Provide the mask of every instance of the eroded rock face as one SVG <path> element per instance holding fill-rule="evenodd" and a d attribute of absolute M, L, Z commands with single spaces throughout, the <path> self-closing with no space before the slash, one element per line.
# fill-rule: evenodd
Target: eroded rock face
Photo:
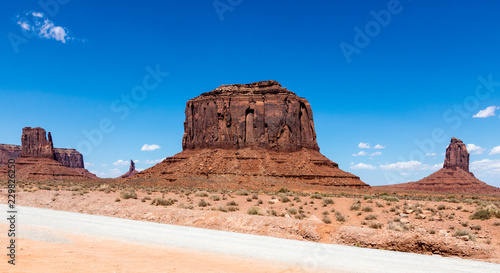
<path fill-rule="evenodd" d="M 28 127 L 23 128 L 23 133 L 21 137 L 21 141 L 22 145 L 21 150 L 20 157 L 27 157 L 46 158 L 55 159 L 55 154 L 53 146 L 52 137 L 49 131 L 48 138 L 45 130 L 39 127 L 34 128 Z"/>
<path fill-rule="evenodd" d="M 130 159 L 130 164 L 129 171 L 120 177 L 125 178 L 127 178 L 132 176 L 138 173 L 138 172 L 135 168 L 135 164 L 132 159 L 131 161 Z"/>
<path fill-rule="evenodd" d="M 146 170 L 140 172 L 130 179 L 141 182 L 180 185 L 188 187 L 245 188 L 276 190 L 283 188 L 298 190 L 324 190 L 330 187 L 350 187 L 365 188 L 370 187 L 357 176 L 341 170 L 336 163 L 331 161 L 319 152 L 311 108 L 307 100 L 298 96 L 273 80 L 248 84 L 224 85 L 188 101 L 186 105 L 183 141 L 183 151 Z"/>
<path fill-rule="evenodd" d="M 470 156 L 468 152 L 465 144 L 459 139 L 453 137 L 449 145 L 446 150 L 446 156 L 443 167 L 447 169 L 453 169 L 460 168 L 465 171 L 469 173 L 469 158 Z"/>
<path fill-rule="evenodd" d="M 248 147 L 256 147 L 269 149 L 277 151 L 297 151 L 303 148 L 319 151 L 316 136 L 311 108 L 307 100 L 284 88 L 277 81 L 265 81 L 247 84 L 223 85 L 213 91 L 205 93 L 187 102 L 185 111 L 186 117 L 184 124 L 183 149 L 194 149 L 213 148 L 236 149 Z"/>
<path fill-rule="evenodd" d="M 62 164 L 68 167 L 75 168 L 84 168 L 84 166 L 83 155 L 74 149 L 55 148 L 55 159 Z"/>
<path fill-rule="evenodd" d="M 22 143 L 26 144 L 24 152 L 24 157 L 29 157 L 50 158 L 54 159 L 61 163 L 62 165 L 73 168 L 84 168 L 83 155 L 74 149 L 57 148 L 53 148 L 51 133 L 49 131 L 49 139 L 46 138 L 44 129 L 40 128 L 33 128 L 27 127 L 23 128 Z M 20 157 L 23 152 L 22 146 L 16 145 L 0 144 L 0 165 L 8 164 L 7 163 L 9 159 L 16 159 Z M 53 154 L 53 158 L 50 156 L 52 152 L 49 150 L 53 150 Z"/>

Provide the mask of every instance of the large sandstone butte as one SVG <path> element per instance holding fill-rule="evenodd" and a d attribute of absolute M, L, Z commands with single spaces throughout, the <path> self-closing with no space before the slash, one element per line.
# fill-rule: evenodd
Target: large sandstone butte
<path fill-rule="evenodd" d="M 265 81 L 247 84 L 224 85 L 190 100 L 186 104 L 184 132 L 182 143 L 183 151 L 146 170 L 135 175 L 132 179 L 151 179 L 155 178 L 175 184 L 229 187 L 236 185 L 240 187 L 257 188 L 287 187 L 291 189 L 304 189 L 306 185 L 353 187 L 365 188 L 369 186 L 361 181 L 357 176 L 339 169 L 338 165 L 321 154 L 316 139 L 312 110 L 307 100 L 284 88 L 277 81 Z"/>
<path fill-rule="evenodd" d="M 500 194 L 500 188 L 489 185 L 476 178 L 472 172 L 469 172 L 469 158 L 470 156 L 464 143 L 460 140 L 453 137 L 449 145 L 446 150 L 446 155 L 443 168 L 428 176 L 418 181 L 383 187 L 405 190 L 414 190 L 432 192 L 468 193 L 475 194 Z"/>
<path fill-rule="evenodd" d="M 53 145 L 51 133 L 48 133 L 48 138 L 45 130 L 39 127 L 34 128 L 28 127 L 24 127 L 21 139 L 22 146 L 12 145 L 0 145 L 0 164 L 6 162 L 10 159 L 16 159 L 16 178 L 23 180 L 48 179 L 69 179 L 96 178 L 96 176 L 83 168 L 83 156 L 75 150 L 71 149 L 55 149 Z M 0 168 L 0 178 L 7 178 L 7 165 Z"/>

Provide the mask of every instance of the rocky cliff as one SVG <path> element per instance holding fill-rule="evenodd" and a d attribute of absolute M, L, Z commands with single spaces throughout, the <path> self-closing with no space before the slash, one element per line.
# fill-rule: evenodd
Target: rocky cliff
<path fill-rule="evenodd" d="M 460 140 L 453 137 L 451 140 L 449 145 L 446 150 L 446 155 L 443 168 L 428 176 L 418 181 L 382 187 L 380 188 L 387 188 L 405 190 L 414 190 L 432 192 L 468 193 L 471 194 L 500 194 L 500 188 L 489 185 L 476 178 L 472 172 L 469 172 L 469 157 L 470 157 L 465 144 Z"/>
<path fill-rule="evenodd" d="M 11 158 L 16 159 L 16 178 L 22 180 L 59 179 L 73 179 L 96 178 L 96 176 L 83 168 L 83 156 L 75 150 L 71 149 L 54 149 L 51 133 L 46 134 L 44 129 L 37 127 L 36 128 L 24 127 L 21 139 L 22 146 L 0 144 L 0 164 L 7 161 Z M 0 168 L 0 178 L 6 178 L 8 171 L 5 165 Z"/>
<path fill-rule="evenodd" d="M 331 161 L 319 152 L 311 107 L 306 99 L 300 97 L 283 87 L 277 81 L 265 81 L 247 84 L 223 85 L 212 91 L 203 94 L 187 102 L 185 112 L 184 133 L 182 141 L 183 151 L 146 170 L 140 172 L 129 179 L 141 181 L 158 181 L 162 184 L 167 183 L 186 186 L 219 187 L 240 187 L 262 189 L 278 189 L 282 187 L 299 190 L 308 189 L 313 186 L 369 187 L 356 176 L 340 169 L 337 164 Z"/>
<path fill-rule="evenodd" d="M 45 130 L 39 127 L 35 128 L 25 127 L 22 134 L 21 141 L 25 146 L 14 145 L 0 144 L 0 166 L 6 164 L 9 159 L 15 159 L 20 158 L 22 153 L 26 157 L 50 158 L 56 160 L 63 165 L 72 168 L 84 168 L 83 155 L 74 149 L 53 148 L 52 137 L 49 131 L 48 140 Z"/>
<path fill-rule="evenodd" d="M 29 127 L 25 127 L 22 134 L 21 139 L 22 146 L 21 149 L 20 157 L 27 157 L 46 158 L 55 159 L 55 154 L 51 134 L 49 131 L 48 138 L 45 130 L 39 127 L 33 128 Z"/>
<path fill-rule="evenodd" d="M 468 152 L 465 144 L 460 140 L 453 137 L 449 145 L 446 150 L 446 155 L 443 167 L 446 169 L 454 169 L 459 168 L 465 171 L 465 172 L 469 172 L 469 158 L 470 156 Z"/>
<path fill-rule="evenodd" d="M 316 139 L 312 110 L 307 100 L 284 88 L 277 81 L 264 81 L 248 84 L 224 85 L 210 92 L 205 93 L 187 102 L 185 111 L 186 119 L 184 123 L 183 149 L 214 148 L 235 149 L 249 147 L 256 147 L 288 152 L 306 148 L 319 151 Z"/>

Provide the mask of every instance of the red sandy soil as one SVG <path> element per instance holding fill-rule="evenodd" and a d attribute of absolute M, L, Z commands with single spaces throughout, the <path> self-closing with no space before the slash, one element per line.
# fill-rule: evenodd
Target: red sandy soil
<path fill-rule="evenodd" d="M 49 272 L 124 272 L 224 272 L 298 272 L 295 267 L 285 264 L 249 259 L 237 258 L 232 256 L 152 245 L 144 245 L 79 235 L 57 234 L 68 241 L 63 243 L 57 242 L 49 242 L 41 240 L 18 239 L 17 244 L 19 248 L 17 260 L 14 266 L 7 263 L 7 256 L 1 258 L 0 265 L 0 272 L 8 272 L 25 273 L 38 272 L 42 273 Z M 6 235 L 0 234 L 1 242 L 7 241 Z M 0 225 L 2 230 L 6 229 L 7 225 Z"/>
<path fill-rule="evenodd" d="M 434 196 L 426 196 L 422 194 L 409 195 L 405 198 L 418 200 L 405 200 L 399 195 L 399 200 L 387 201 L 388 196 L 378 194 L 351 196 L 355 193 L 345 194 L 304 194 L 290 192 L 284 193 L 272 193 L 240 191 L 207 191 L 180 188 L 174 189 L 145 187 L 133 189 L 125 185 L 94 184 L 54 182 L 37 182 L 18 185 L 25 190 L 17 193 L 17 205 L 36 207 L 162 223 L 271 236 L 290 239 L 359 246 L 373 248 L 435 255 L 452 256 L 483 261 L 500 263 L 500 219 L 493 217 L 487 220 L 471 220 L 468 216 L 481 207 L 500 209 L 500 197 L 490 197 Z M 176 203 L 166 206 L 155 206 L 150 203 L 156 198 L 176 199 Z M 230 201 L 238 203 L 236 212 L 221 212 L 227 208 Z M 132 198 L 126 199 L 122 192 L 134 191 L 137 195 L 137 199 Z M 0 191 L 0 203 L 5 204 L 7 199 L 6 189 Z M 463 230 L 472 236 L 453 236 L 457 230 Z M 335 211 L 345 217 L 345 222 L 336 221 Z M 354 202 L 359 202 L 361 210 L 350 210 Z M 258 215 L 250 215 L 248 210 L 254 206 Z M 213 195 L 219 196 L 220 200 L 214 200 Z M 208 204 L 203 206 L 202 199 Z M 286 203 L 284 197 L 290 199 Z"/>

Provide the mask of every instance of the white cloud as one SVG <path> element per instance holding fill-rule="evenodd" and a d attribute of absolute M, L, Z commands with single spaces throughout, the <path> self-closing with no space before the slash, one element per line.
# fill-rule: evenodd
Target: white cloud
<path fill-rule="evenodd" d="M 84 166 L 94 166 L 94 164 L 92 163 L 86 162 L 85 161 Z"/>
<path fill-rule="evenodd" d="M 161 162 L 166 158 L 161 158 L 163 159 L 150 160 L 146 160 L 141 163 L 148 164 L 156 164 Z"/>
<path fill-rule="evenodd" d="M 60 42 L 65 43 L 70 40 L 80 41 L 83 42 L 84 40 L 76 38 L 72 36 L 67 28 L 65 27 L 55 25 L 44 13 L 40 12 L 36 12 L 25 12 L 21 15 L 16 15 L 16 23 L 23 29 L 31 34 L 41 38 L 49 39 L 53 39 Z"/>
<path fill-rule="evenodd" d="M 144 169 L 138 168 L 139 169 L 135 169 L 140 172 L 144 170 Z"/>
<path fill-rule="evenodd" d="M 472 154 L 482 154 L 486 149 L 481 147 L 474 144 L 467 144 L 466 147 L 469 153 Z"/>
<path fill-rule="evenodd" d="M 386 147 L 384 146 L 383 146 L 379 144 L 378 144 L 373 147 L 371 147 L 369 143 L 365 143 L 361 142 L 358 144 L 358 148 L 363 149 L 372 149 L 370 148 L 377 149 L 383 149 Z"/>
<path fill-rule="evenodd" d="M 365 143 L 361 142 L 358 144 L 358 148 L 364 149 L 368 149 L 371 148 L 369 143 Z"/>
<path fill-rule="evenodd" d="M 493 148 L 489 154 L 490 155 L 499 154 L 500 152 L 500 146 L 497 146 Z"/>
<path fill-rule="evenodd" d="M 436 156 L 436 153 L 428 153 L 426 154 L 424 155 L 426 156 Z"/>
<path fill-rule="evenodd" d="M 375 152 L 370 155 L 371 156 L 378 156 L 382 154 L 382 152 L 378 151 L 379 152 Z"/>
<path fill-rule="evenodd" d="M 123 166 L 131 164 L 128 162 L 130 161 L 124 161 L 120 159 L 120 160 L 117 161 L 113 163 L 112 164 L 116 166 Z"/>
<path fill-rule="evenodd" d="M 365 156 L 366 154 L 366 152 L 362 151 L 361 151 L 357 154 L 353 154 L 353 156 Z"/>
<path fill-rule="evenodd" d="M 380 168 L 384 170 L 393 171 L 413 171 L 432 170 L 437 170 L 441 168 L 442 168 L 442 164 L 438 164 L 432 165 L 424 164 L 418 161 L 408 161 L 406 162 L 400 162 L 382 165 L 380 165 Z"/>
<path fill-rule="evenodd" d="M 471 162 L 470 165 L 470 169 L 473 171 L 477 172 L 481 172 L 492 175 L 500 175 L 500 159 L 493 160 L 487 159 L 483 159 L 483 160 Z"/>
<path fill-rule="evenodd" d="M 101 164 L 102 167 L 107 167 L 109 165 L 105 164 Z"/>
<path fill-rule="evenodd" d="M 362 169 L 369 170 L 375 170 L 376 168 L 376 167 L 369 164 L 359 163 L 357 164 L 349 167 L 352 169 L 358 170 Z"/>
<path fill-rule="evenodd" d="M 110 169 L 107 174 L 110 177 L 115 177 L 119 176 L 123 174 L 123 171 L 120 170 L 116 168 L 112 169 Z"/>
<path fill-rule="evenodd" d="M 493 116 L 495 116 L 495 111 L 498 109 L 500 109 L 500 107 L 494 106 L 490 106 L 485 109 L 479 111 L 477 114 L 473 115 L 474 118 L 485 118 Z"/>
<path fill-rule="evenodd" d="M 154 144 L 150 145 L 148 144 L 144 144 L 142 148 L 141 147 L 141 151 L 152 151 L 162 148 L 158 145 Z"/>

